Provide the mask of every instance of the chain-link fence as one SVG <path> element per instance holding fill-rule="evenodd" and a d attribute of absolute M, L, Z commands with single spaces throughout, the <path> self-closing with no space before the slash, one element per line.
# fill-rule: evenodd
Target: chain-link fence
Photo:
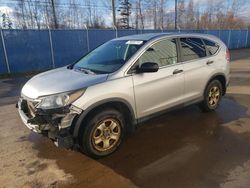
<path fill-rule="evenodd" d="M 1 30 L 0 45 L 0 74 L 11 73 L 20 73 L 45 70 L 66 65 L 75 61 L 85 54 L 99 45 L 111 39 L 127 35 L 157 32 L 183 32 L 202 33 L 214 35 L 220 38 L 230 49 L 245 48 L 250 47 L 250 37 L 249 30 L 183 30 L 179 31 L 167 30 L 109 30 L 87 29 L 85 30 Z"/>

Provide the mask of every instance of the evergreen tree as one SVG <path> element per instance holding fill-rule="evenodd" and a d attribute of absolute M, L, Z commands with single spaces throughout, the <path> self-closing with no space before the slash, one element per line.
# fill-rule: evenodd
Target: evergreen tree
<path fill-rule="evenodd" d="M 119 7 L 118 11 L 120 12 L 120 18 L 118 20 L 118 24 L 117 22 L 118 27 L 125 29 L 129 29 L 130 28 L 129 23 L 129 18 L 131 14 L 131 2 L 130 4 L 129 0 L 120 0 Z"/>
<path fill-rule="evenodd" d="M 9 17 L 6 13 L 3 13 L 1 17 L 2 17 L 2 28 L 5 29 L 12 29 L 12 23 Z"/>

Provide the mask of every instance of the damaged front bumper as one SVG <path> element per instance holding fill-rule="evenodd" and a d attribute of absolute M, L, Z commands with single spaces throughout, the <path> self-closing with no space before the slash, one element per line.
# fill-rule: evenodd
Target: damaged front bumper
<path fill-rule="evenodd" d="M 71 132 L 71 127 L 76 116 L 78 116 L 82 111 L 82 110 L 72 105 L 65 107 L 57 109 L 44 110 L 35 108 L 35 105 L 32 105 L 32 101 L 22 98 L 21 97 L 17 104 L 18 111 L 22 121 L 26 126 L 28 128 L 32 131 L 41 134 L 45 135 L 54 141 L 57 146 L 61 146 L 67 148 L 73 148 L 74 142 Z"/>
<path fill-rule="evenodd" d="M 41 133 L 42 133 L 42 131 L 40 127 L 38 126 L 40 125 L 28 123 L 29 118 L 28 117 L 21 108 L 21 106 L 22 100 L 19 100 L 17 105 L 18 111 L 22 121 L 26 126 L 28 128 L 32 131 L 34 132 Z"/>

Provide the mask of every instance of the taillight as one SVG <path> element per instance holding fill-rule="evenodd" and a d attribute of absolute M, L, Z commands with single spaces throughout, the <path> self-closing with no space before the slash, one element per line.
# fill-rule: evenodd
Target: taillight
<path fill-rule="evenodd" d="M 230 61 L 230 53 L 228 49 L 226 51 L 226 59 L 229 63 Z"/>

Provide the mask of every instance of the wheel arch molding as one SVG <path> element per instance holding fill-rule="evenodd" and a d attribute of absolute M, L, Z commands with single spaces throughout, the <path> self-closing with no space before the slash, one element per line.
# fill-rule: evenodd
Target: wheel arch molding
<path fill-rule="evenodd" d="M 226 86 L 227 88 L 226 83 L 226 77 L 224 73 L 215 73 L 217 74 L 213 74 L 207 82 L 205 86 L 204 91 L 205 93 L 205 89 L 206 89 L 208 85 L 211 81 L 216 79 L 221 82 L 223 92 L 222 95 L 224 96 L 226 92 Z"/>
<path fill-rule="evenodd" d="M 130 103 L 125 100 L 121 98 L 108 98 L 110 99 L 105 99 L 93 104 L 90 106 L 80 114 L 75 122 L 72 133 L 74 138 L 77 139 L 79 135 L 80 131 L 83 127 L 85 122 L 89 116 L 99 110 L 106 108 L 114 108 L 124 114 L 125 112 L 125 116 L 126 124 L 130 124 L 130 126 L 127 125 L 128 131 L 128 132 L 132 132 L 135 130 L 135 126 L 137 123 L 137 121 L 135 117 L 135 112 L 132 107 Z"/>

